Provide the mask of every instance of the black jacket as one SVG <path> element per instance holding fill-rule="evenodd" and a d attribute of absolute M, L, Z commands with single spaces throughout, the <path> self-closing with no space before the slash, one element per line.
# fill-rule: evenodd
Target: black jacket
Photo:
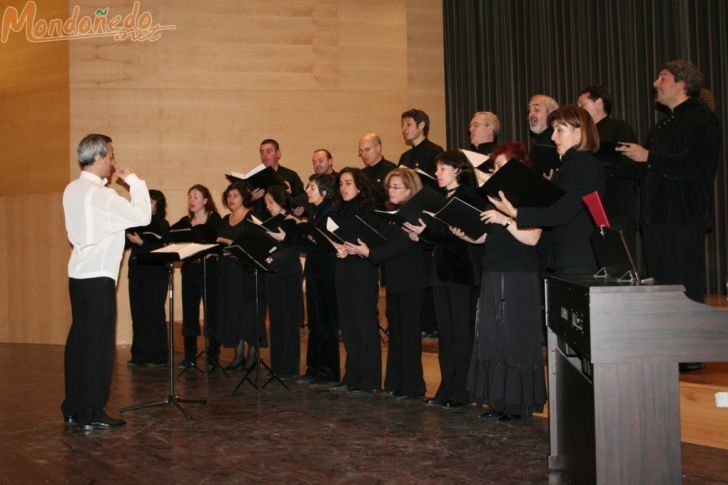
<path fill-rule="evenodd" d="M 598 269 L 589 238 L 596 228 L 582 200 L 582 196 L 597 190 L 602 196 L 604 185 L 604 173 L 593 153 L 576 150 L 572 148 L 562 156 L 560 169 L 556 173 L 553 182 L 567 193 L 551 206 L 545 208 L 525 207 L 519 208 L 516 221 L 521 227 L 552 227 L 552 247 L 547 266 L 559 273 L 589 273 Z"/>
<path fill-rule="evenodd" d="M 643 217 L 645 223 L 685 225 L 700 224 L 707 228 L 713 224 L 713 185 L 720 144 L 720 127 L 716 117 L 699 99 L 691 98 L 676 107 L 672 114 L 660 121 L 652 131 L 646 147 L 650 152 L 647 162 L 644 166 Z"/>
<path fill-rule="evenodd" d="M 430 286 L 430 277 L 429 256 L 421 246 L 410 239 L 400 226 L 392 223 L 383 225 L 382 231 L 387 240 L 384 244 L 370 249 L 369 259 L 375 264 L 384 264 L 384 284 L 388 292 L 400 292 L 422 290 Z"/>
<path fill-rule="evenodd" d="M 433 284 L 439 285 L 451 283 L 475 286 L 479 284 L 480 273 L 472 245 L 453 235 L 445 224 L 431 220 L 421 236 L 423 242 L 433 244 L 432 258 L 433 272 Z M 483 205 L 483 201 L 477 194 L 473 188 L 458 187 L 451 196 L 455 196 L 462 200 L 478 207 Z"/>
<path fill-rule="evenodd" d="M 434 177 L 436 166 L 435 160 L 444 150 L 438 145 L 432 142 L 427 138 L 418 145 L 413 147 L 402 154 L 399 161 L 398 165 L 414 169 L 419 168 Z"/>

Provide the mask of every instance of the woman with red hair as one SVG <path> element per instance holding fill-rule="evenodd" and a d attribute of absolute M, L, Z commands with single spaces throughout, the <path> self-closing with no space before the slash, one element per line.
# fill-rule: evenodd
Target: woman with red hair
<path fill-rule="evenodd" d="M 541 327 L 539 260 L 536 247 L 541 235 L 541 228 L 521 228 L 509 217 L 491 207 L 482 213 L 481 218 L 489 225 L 487 233 L 477 241 L 468 240 L 475 244 L 485 244 L 482 254 L 482 272 L 478 313 L 467 381 L 467 389 L 471 398 L 479 404 L 487 403 L 490 409 L 481 416 L 498 418 L 505 421 L 515 419 L 542 411 L 546 396 L 541 345 Z M 532 168 L 525 145 L 518 142 L 501 145 L 490 153 L 495 172 L 507 163 L 521 163 Z M 455 234 L 468 241 L 461 230 L 453 229 Z"/>

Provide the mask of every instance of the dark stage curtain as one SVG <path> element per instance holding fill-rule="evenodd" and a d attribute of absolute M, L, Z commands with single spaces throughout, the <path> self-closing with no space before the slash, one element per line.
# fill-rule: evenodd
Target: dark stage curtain
<path fill-rule="evenodd" d="M 502 131 L 498 141 L 528 140 L 527 103 L 533 93 L 551 94 L 561 105 L 576 103 L 578 92 L 586 85 L 600 83 L 609 87 L 614 99 L 613 116 L 630 122 L 643 142 L 659 117 L 653 106 L 651 89 L 660 65 L 669 60 L 681 58 L 694 62 L 703 72 L 707 87 L 712 90 L 723 133 L 722 154 L 716 175 L 715 224 L 706 237 L 708 293 L 724 293 L 726 289 L 727 192 L 728 178 L 725 165 L 728 141 L 726 118 L 728 105 L 728 2 L 721 0 L 444 0 L 443 4 L 448 147 L 453 148 L 468 146 L 467 128 L 472 113 L 481 110 L 494 111 L 501 119 Z"/>

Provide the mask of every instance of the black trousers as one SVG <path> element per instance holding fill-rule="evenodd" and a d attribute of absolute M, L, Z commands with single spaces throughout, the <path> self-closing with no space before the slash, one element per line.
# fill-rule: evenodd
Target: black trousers
<path fill-rule="evenodd" d="M 386 374 L 384 385 L 385 390 L 391 391 L 409 396 L 419 396 L 424 395 L 426 389 L 423 374 L 421 355 L 421 336 L 420 313 L 426 294 L 425 289 L 406 292 L 386 292 L 389 339 Z"/>
<path fill-rule="evenodd" d="M 306 375 L 323 381 L 340 381 L 340 361 L 338 327 L 338 318 L 335 281 L 332 274 L 332 278 L 306 278 L 307 319 L 309 332 L 306 360 Z"/>
<path fill-rule="evenodd" d="M 182 269 L 182 308 L 183 312 L 182 335 L 188 337 L 200 335 L 200 306 L 206 288 L 207 301 L 206 310 L 208 335 L 212 335 L 217 321 L 217 262 L 209 258 L 206 262 L 206 271 L 203 271 L 203 262 L 186 263 Z M 206 274 L 206 278 L 202 277 Z"/>
<path fill-rule="evenodd" d="M 451 400 L 456 402 L 465 403 L 469 402 L 469 395 L 466 389 L 466 383 L 472 347 L 474 328 L 475 306 L 476 300 L 472 286 L 454 284 L 447 286 L 434 286 L 433 291 L 439 338 L 439 351 L 438 355 L 441 374 L 441 383 L 435 397 L 439 401 Z"/>
<path fill-rule="evenodd" d="M 99 417 L 108 399 L 111 380 L 111 374 L 115 345 L 115 323 L 116 307 L 115 280 L 105 277 L 86 279 L 77 279 L 69 278 L 69 290 L 72 313 L 72 322 L 66 344 L 64 358 L 65 382 L 65 398 L 61 406 L 64 416 L 76 415 L 80 424 L 86 424 Z"/>
<path fill-rule="evenodd" d="M 685 286 L 686 297 L 698 302 L 703 302 L 706 291 L 705 242 L 705 229 L 699 225 L 682 226 L 678 225 L 656 224 L 645 224 L 644 229 L 644 242 L 646 266 L 649 273 L 657 282 L 671 284 L 681 284 Z"/>
<path fill-rule="evenodd" d="M 372 390 L 381 388 L 381 351 L 377 313 L 378 291 L 378 272 L 375 266 L 367 261 L 355 262 L 337 263 L 336 272 L 336 291 L 340 323 L 346 351 L 345 375 L 341 382 L 348 386 L 365 390 Z"/>
<path fill-rule="evenodd" d="M 133 335 L 131 350 L 132 360 L 141 363 L 147 362 L 160 363 L 167 362 L 167 335 L 165 305 L 168 281 L 166 272 L 163 268 L 159 275 L 148 275 L 129 278 L 129 298 L 131 311 Z"/>
<path fill-rule="evenodd" d="M 299 374 L 300 362 L 300 343 L 301 309 L 303 305 L 302 288 L 302 273 L 265 273 L 265 291 L 270 320 L 270 336 L 271 368 L 278 376 L 291 376 Z"/>

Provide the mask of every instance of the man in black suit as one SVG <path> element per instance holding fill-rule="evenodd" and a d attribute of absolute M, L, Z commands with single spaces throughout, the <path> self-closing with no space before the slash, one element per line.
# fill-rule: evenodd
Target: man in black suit
<path fill-rule="evenodd" d="M 713 186 L 721 141 L 719 123 L 707 99 L 711 99 L 703 87 L 703 76 L 696 66 L 684 60 L 674 60 L 663 65 L 653 85 L 657 103 L 667 109 L 667 115 L 652 129 L 646 147 L 635 143 L 622 143 L 616 149 L 634 162 L 643 175 L 642 222 L 645 257 L 648 271 L 658 282 L 685 285 L 686 297 L 702 303 L 706 292 L 705 233 L 714 223 L 714 199 Z"/>
<path fill-rule="evenodd" d="M 548 124 L 548 115 L 559 108 L 558 103 L 550 96 L 543 94 L 536 94 L 531 97 L 528 106 L 528 116 L 530 144 L 530 148 L 529 157 L 538 173 L 547 174 L 558 167 L 559 163 L 559 158 L 554 144 L 551 138 L 554 130 Z"/>
<path fill-rule="evenodd" d="M 434 176 L 436 167 L 435 160 L 444 150 L 438 145 L 432 142 L 428 139 L 429 127 L 430 122 L 429 117 L 424 111 L 417 109 L 411 109 L 402 113 L 401 118 L 402 134 L 405 142 L 412 147 L 401 155 L 398 165 L 415 169 L 419 168 L 430 175 Z"/>
<path fill-rule="evenodd" d="M 361 171 L 374 183 L 378 206 L 382 206 L 388 198 L 386 189 L 383 184 L 385 178 L 388 173 L 397 167 L 395 164 L 385 159 L 382 152 L 382 143 L 380 137 L 375 133 L 367 133 L 359 140 L 358 149 L 358 154 L 366 166 Z"/>
<path fill-rule="evenodd" d="M 603 203 L 612 228 L 622 231 L 632 254 L 635 254 L 639 207 L 639 184 L 637 179 L 623 176 L 619 171 L 620 166 L 630 161 L 615 150 L 617 142 L 636 142 L 637 138 L 633 129 L 626 121 L 611 117 L 612 105 L 612 99 L 606 86 L 600 85 L 593 85 L 587 87 L 580 92 L 577 104 L 589 113 L 596 125 L 600 139 L 600 148 L 595 154 L 605 172 L 605 188 Z"/>
<path fill-rule="evenodd" d="M 306 197 L 302 180 L 296 172 L 283 166 L 280 164 L 281 152 L 279 144 L 275 139 L 264 139 L 260 145 L 260 158 L 263 165 L 273 168 L 285 181 L 294 203 L 301 206 L 301 212 L 303 211 L 302 207 Z M 265 190 L 259 188 L 251 191 L 252 200 L 255 201 L 255 214 L 262 215 L 268 214 L 263 201 Z"/>
<path fill-rule="evenodd" d="M 328 149 L 320 148 L 314 151 L 312 155 L 312 166 L 315 174 L 320 175 L 337 175 L 333 167 L 334 161 L 332 154 Z"/>

